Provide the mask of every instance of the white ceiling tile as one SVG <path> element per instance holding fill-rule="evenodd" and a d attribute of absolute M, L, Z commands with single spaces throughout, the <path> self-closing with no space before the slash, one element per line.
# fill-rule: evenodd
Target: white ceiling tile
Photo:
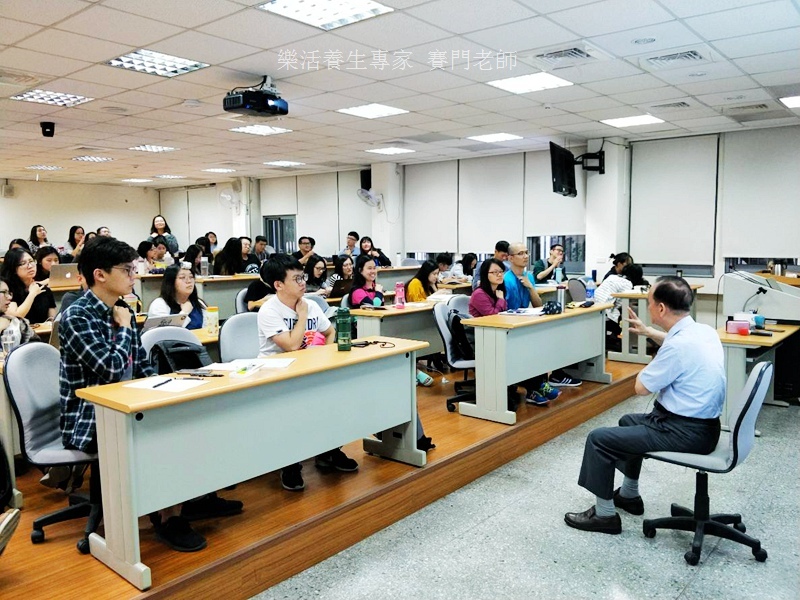
<path fill-rule="evenodd" d="M 394 85 L 382 82 L 378 82 L 351 88 L 345 91 L 349 97 L 362 100 L 366 103 L 386 103 L 392 100 L 409 96 L 416 93 L 412 90 L 403 89 Z"/>
<path fill-rule="evenodd" d="M 336 32 L 338 36 L 363 43 L 375 48 L 380 48 L 389 51 L 399 50 L 445 38 L 451 36 L 448 32 L 428 24 L 402 13 L 393 12 L 359 22 L 340 29 Z"/>
<path fill-rule="evenodd" d="M 684 96 L 685 92 L 680 89 L 670 86 L 657 88 L 617 94 L 616 93 L 608 95 L 618 101 L 624 104 L 637 104 L 667 100 Z"/>
<path fill-rule="evenodd" d="M 445 89 L 462 87 L 470 85 L 469 81 L 448 72 L 436 71 L 427 71 L 425 72 L 407 76 L 393 81 L 393 84 L 402 88 L 407 88 L 419 92 L 432 92 Z"/>
<path fill-rule="evenodd" d="M 395 100 L 392 105 L 405 110 L 415 111 L 438 108 L 455 105 L 455 102 L 431 95 L 415 94 L 407 97 Z"/>
<path fill-rule="evenodd" d="M 643 73 L 643 70 L 623 60 L 599 60 L 599 61 L 583 65 L 559 69 L 557 75 L 562 78 L 573 83 L 579 84 L 619 77 L 631 76 Z"/>
<path fill-rule="evenodd" d="M 9 47 L 0 53 L 0 66 L 7 67 L 22 71 L 50 75 L 64 76 L 89 66 L 89 62 L 82 61 L 42 53 L 15 47 Z"/>
<path fill-rule="evenodd" d="M 712 13 L 762 3 L 766 0 L 703 0 L 699 2 L 696 0 L 659 0 L 665 7 L 679 17 L 689 17 L 704 14 Z"/>
<path fill-rule="evenodd" d="M 195 31 L 187 31 L 148 46 L 149 49 L 167 54 L 210 64 L 220 64 L 260 52 L 259 48 L 224 39 Z"/>
<path fill-rule="evenodd" d="M 483 100 L 497 101 L 502 98 L 509 102 L 527 106 L 531 101 L 516 95 L 512 95 L 495 87 L 483 84 L 476 83 L 469 85 L 440 91 L 432 92 L 433 97 L 434 96 L 461 103 L 472 103 Z M 515 109 L 522 106 L 514 106 Z"/>
<path fill-rule="evenodd" d="M 597 2 L 599 0 L 517 0 L 522 4 L 542 14 L 560 11 Z"/>
<path fill-rule="evenodd" d="M 752 78 L 760 84 L 764 86 L 772 86 L 796 84 L 800 79 L 800 69 L 790 69 L 779 71 L 754 75 Z"/>
<path fill-rule="evenodd" d="M 534 12 L 511 0 L 492 0 L 491 11 L 471 10 L 465 6 L 462 0 L 436 0 L 406 11 L 411 15 L 433 25 L 452 32 L 461 34 L 521 20 L 535 16 Z"/>
<path fill-rule="evenodd" d="M 239 11 L 243 9 L 242 5 L 224 0 L 192 0 L 188 7 L 185 2 L 166 2 L 162 0 L 104 0 L 103 4 L 108 7 L 146 17 L 157 15 L 160 21 L 188 28 L 193 28 Z"/>
<path fill-rule="evenodd" d="M 546 47 L 576 39 L 577 35 L 542 17 L 536 17 L 514 23 L 491 28 L 469 34 L 464 36 L 488 49 L 496 51 L 515 51 L 520 53 L 524 50 Z"/>
<path fill-rule="evenodd" d="M 578 100 L 570 102 L 562 102 L 558 104 L 558 109 L 572 113 L 582 113 L 587 111 L 621 107 L 623 104 L 607 96 L 597 96 L 597 97 Z"/>
<path fill-rule="evenodd" d="M 42 29 L 40 26 L 10 19 L 4 18 L 0 18 L 0 40 L 2 40 L 4 45 L 14 44 L 30 36 L 32 36 Z M 0 6 L 0 13 L 4 12 Z"/>
<path fill-rule="evenodd" d="M 729 125 L 738 124 L 733 120 L 727 117 L 721 116 L 716 116 L 712 117 L 706 117 L 698 119 L 677 120 L 673 121 L 673 124 L 684 128 L 691 129 L 698 127 L 704 127 L 722 125 Z"/>
<path fill-rule="evenodd" d="M 662 81 L 648 74 L 642 74 L 629 77 L 610 79 L 604 81 L 594 82 L 583 84 L 585 87 L 602 94 L 607 94 L 629 92 L 662 87 L 664 85 Z"/>
<path fill-rule="evenodd" d="M 19 43 L 19 47 L 54 55 L 94 62 L 104 62 L 133 50 L 131 46 L 125 45 L 54 29 L 47 29 Z"/>
<path fill-rule="evenodd" d="M 625 57 L 640 54 L 656 52 L 666 49 L 701 43 L 703 40 L 678 21 L 670 21 L 644 27 L 591 38 L 589 39 L 590 43 L 617 56 Z M 647 44 L 635 44 L 635 39 L 655 38 L 654 42 Z"/>
<path fill-rule="evenodd" d="M 772 100 L 772 96 L 765 90 L 761 88 L 746 90 L 732 92 L 702 95 L 696 97 L 698 101 L 710 106 L 739 105 L 754 103 L 766 100 Z"/>
<path fill-rule="evenodd" d="M 140 106 L 150 108 L 166 108 L 164 107 L 180 104 L 181 100 L 176 98 L 137 91 L 125 91 L 116 95 L 106 98 L 110 102 L 118 102 Z"/>
<path fill-rule="evenodd" d="M 572 86 L 546 90 L 525 94 L 525 97 L 540 103 L 558 103 L 595 97 L 597 93 L 582 86 L 576 85 Z"/>
<path fill-rule="evenodd" d="M 327 92 L 340 91 L 350 87 L 363 86 L 372 82 L 365 77 L 360 76 L 352 72 L 334 70 L 322 69 L 317 71 L 308 71 L 290 78 L 289 82 L 315 90 Z"/>
<path fill-rule="evenodd" d="M 51 25 L 71 15 L 86 9 L 88 5 L 78 0 L 60 0 L 56 2 L 49 0 L 4 0 L 0 6 L 0 16 L 17 20 L 44 25 Z"/>
<path fill-rule="evenodd" d="M 795 49 L 800 48 L 800 28 L 794 27 L 785 29 L 714 41 L 713 45 L 728 58 L 738 58 Z"/>
<path fill-rule="evenodd" d="M 124 91 L 124 89 L 95 83 L 90 83 L 72 79 L 57 79 L 49 82 L 47 86 L 49 90 L 64 93 L 80 95 L 97 99 L 102 98 L 106 98 Z"/>
<path fill-rule="evenodd" d="M 475 101 L 464 98 L 462 101 L 474 107 L 493 112 L 504 112 L 509 110 L 522 109 L 540 105 L 528 98 L 518 95 L 507 95 L 501 97 Z"/>
<path fill-rule="evenodd" d="M 476 115 L 486 111 L 467 105 L 454 105 L 440 108 L 433 108 L 425 110 L 419 110 L 422 114 L 437 118 L 446 119 L 453 119 Z"/>
<path fill-rule="evenodd" d="M 737 90 L 742 89 L 748 89 L 754 87 L 752 78 L 745 76 L 708 80 L 704 78 L 696 78 L 696 81 L 678 84 L 676 87 L 691 95 L 696 95 Z"/>
<path fill-rule="evenodd" d="M 714 40 L 752 34 L 760 32 L 800 26 L 800 11 L 788 0 L 778 0 L 778 1 L 749 6 L 686 19 L 686 24 L 692 29 L 708 40 Z"/>
<path fill-rule="evenodd" d="M 136 89 L 163 80 L 159 76 L 98 64 L 76 72 L 71 74 L 70 78 L 89 82 L 115 86 L 127 89 Z"/>
<path fill-rule="evenodd" d="M 107 8 L 103 6 L 95 5 L 58 24 L 57 28 L 63 30 L 133 46 L 142 47 L 161 39 L 180 33 L 181 28 L 155 20 L 149 19 Z"/>
<path fill-rule="evenodd" d="M 717 63 L 709 63 L 701 65 L 676 69 L 666 69 L 653 71 L 652 75 L 668 83 L 675 85 L 679 85 L 683 83 L 693 83 L 701 80 L 707 80 L 728 78 L 740 76 L 744 73 L 734 65 L 727 62 L 719 62 Z M 705 73 L 701 76 L 693 76 L 698 73 Z"/>
<path fill-rule="evenodd" d="M 637 28 L 672 20 L 672 15 L 656 4 L 648 0 L 638 0 L 634 2 L 627 0 L 605 0 L 600 2 L 551 14 L 549 18 L 584 37 L 597 36 L 624 30 Z"/>
<path fill-rule="evenodd" d="M 484 112 L 478 115 L 456 119 L 459 122 L 467 125 L 482 126 L 496 125 L 498 129 L 503 130 L 502 132 L 507 133 L 503 128 L 503 124 L 515 121 L 515 119 L 511 117 L 489 112 Z"/>
<path fill-rule="evenodd" d="M 143 92 L 162 95 L 184 99 L 201 99 L 219 96 L 220 100 L 227 90 L 208 86 L 204 86 L 187 82 L 176 78 L 166 80 L 159 78 L 161 81 L 139 89 Z"/>
<path fill-rule="evenodd" d="M 753 56 L 737 59 L 733 61 L 736 65 L 748 74 L 752 74 L 784 70 L 788 67 L 800 68 L 800 50 L 791 50 L 782 52 Z"/>

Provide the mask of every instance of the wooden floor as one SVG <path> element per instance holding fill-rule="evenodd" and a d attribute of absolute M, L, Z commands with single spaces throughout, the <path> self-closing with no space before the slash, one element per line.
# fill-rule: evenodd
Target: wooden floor
<path fill-rule="evenodd" d="M 309 460 L 304 463 L 305 492 L 295 493 L 282 490 L 276 472 L 253 479 L 222 495 L 244 501 L 246 510 L 238 516 L 195 524 L 208 541 L 207 550 L 190 554 L 175 553 L 155 540 L 147 519 L 140 520 L 142 561 L 152 568 L 153 588 L 142 593 L 94 558 L 78 554 L 75 546 L 84 525 L 82 519 L 46 528 L 46 543 L 34 547 L 28 539 L 33 518 L 64 506 L 64 495 L 39 485 L 40 473 L 33 468 L 17 479 L 26 501 L 19 528 L 0 560 L 0 595 L 3 599 L 144 598 L 247 598 L 334 554 L 602 412 L 633 394 L 633 381 L 642 365 L 608 362 L 615 383 L 608 385 L 585 383 L 580 388 L 568 389 L 549 407 L 520 406 L 517 425 L 509 426 L 447 413 L 444 398 L 453 393 L 453 382 L 442 384 L 439 377 L 432 388 L 418 388 L 418 404 L 427 435 L 432 436 L 437 447 L 428 454 L 429 465 L 421 469 L 363 454 L 360 442 L 349 444 L 343 450 L 361 463 L 358 474 L 321 474 Z M 460 375 L 447 373 L 451 381 Z"/>

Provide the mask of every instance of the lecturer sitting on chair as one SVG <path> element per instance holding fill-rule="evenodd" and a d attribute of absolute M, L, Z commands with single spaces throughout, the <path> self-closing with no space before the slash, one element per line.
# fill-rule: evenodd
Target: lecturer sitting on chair
<path fill-rule="evenodd" d="M 583 512 L 565 514 L 565 522 L 571 527 L 587 531 L 615 534 L 621 533 L 621 519 L 615 510 L 615 506 L 635 515 L 643 515 L 644 505 L 637 486 L 644 453 L 652 451 L 669 451 L 708 455 L 715 449 L 720 433 L 720 417 L 726 390 L 723 350 L 717 333 L 713 328 L 695 322 L 689 313 L 692 301 L 692 290 L 684 279 L 672 276 L 660 278 L 649 292 L 648 307 L 652 322 L 666 331 L 659 331 L 645 325 L 629 310 L 630 331 L 639 335 L 646 335 L 662 346 L 655 358 L 636 376 L 635 391 L 637 395 L 659 394 L 653 410 L 648 414 L 625 415 L 620 419 L 618 427 L 604 427 L 592 431 L 587 438 L 578 484 L 596 495 L 596 505 Z M 625 476 L 621 488 L 614 490 L 614 468 L 619 468 Z"/>

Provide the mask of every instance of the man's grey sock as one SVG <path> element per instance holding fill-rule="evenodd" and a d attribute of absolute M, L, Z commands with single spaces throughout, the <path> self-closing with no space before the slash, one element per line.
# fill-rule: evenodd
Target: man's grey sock
<path fill-rule="evenodd" d="M 612 499 L 603 499 L 598 496 L 596 499 L 596 504 L 595 508 L 597 516 L 602 517 L 613 517 L 616 513 L 615 507 Z"/>
<path fill-rule="evenodd" d="M 634 498 L 640 496 L 638 484 L 638 479 L 632 479 L 626 476 L 625 475 L 622 485 L 620 489 L 620 496 L 627 498 Z"/>

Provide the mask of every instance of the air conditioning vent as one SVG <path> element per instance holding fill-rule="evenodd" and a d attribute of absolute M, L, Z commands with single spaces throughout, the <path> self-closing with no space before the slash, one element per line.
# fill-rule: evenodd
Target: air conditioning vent
<path fill-rule="evenodd" d="M 707 46 L 701 45 L 702 46 L 689 47 L 673 51 L 667 54 L 661 54 L 653 56 L 645 56 L 639 59 L 639 64 L 642 68 L 653 71 L 678 68 L 697 67 L 707 64 L 712 63 L 720 57 Z"/>
<path fill-rule="evenodd" d="M 0 97 L 10 97 L 21 93 L 37 85 L 40 81 L 40 79 L 30 74 L 25 73 L 8 69 L 0 69 Z"/>
<path fill-rule="evenodd" d="M 764 111 L 770 109 L 769 105 L 762 103 L 747 105 L 729 107 L 725 107 L 722 112 L 731 113 L 742 113 L 758 111 Z"/>
<path fill-rule="evenodd" d="M 77 145 L 69 149 L 80 153 L 93 154 L 100 154 L 105 153 L 112 152 L 112 149 L 103 147 L 81 145 Z"/>
<path fill-rule="evenodd" d="M 682 101 L 678 102 L 668 103 L 656 105 L 652 105 L 651 108 L 656 109 L 660 109 L 664 110 L 671 109 L 676 109 L 689 108 L 692 106 L 685 102 Z"/>
<path fill-rule="evenodd" d="M 594 47 L 587 44 L 583 44 L 573 47 L 552 49 L 535 55 L 531 58 L 544 70 L 549 70 L 577 66 L 609 58 L 606 54 Z"/>

